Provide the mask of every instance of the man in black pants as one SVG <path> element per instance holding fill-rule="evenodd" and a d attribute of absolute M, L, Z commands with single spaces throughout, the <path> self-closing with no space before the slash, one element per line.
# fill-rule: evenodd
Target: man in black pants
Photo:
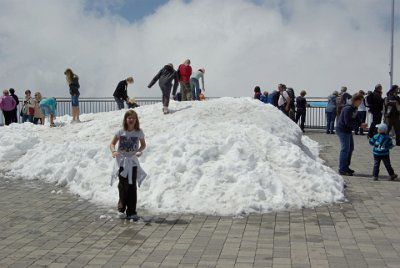
<path fill-rule="evenodd" d="M 367 97 L 367 101 L 370 113 L 372 114 L 372 122 L 369 129 L 368 136 L 370 138 L 372 138 L 376 133 L 376 125 L 381 123 L 382 119 L 382 113 L 384 102 L 383 98 L 382 97 L 382 88 L 381 84 L 377 84 L 375 88 L 374 92 Z"/>

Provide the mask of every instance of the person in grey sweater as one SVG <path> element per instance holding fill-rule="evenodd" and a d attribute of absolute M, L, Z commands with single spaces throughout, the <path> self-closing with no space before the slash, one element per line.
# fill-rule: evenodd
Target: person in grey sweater
<path fill-rule="evenodd" d="M 334 134 L 334 125 L 336 117 L 336 113 L 337 105 L 336 100 L 339 94 L 338 91 L 334 91 L 329 97 L 328 95 L 328 101 L 327 106 L 325 111 L 326 113 L 326 121 L 327 119 L 326 132 L 328 134 Z"/>
<path fill-rule="evenodd" d="M 148 86 L 148 88 L 150 88 L 158 81 L 159 81 L 159 85 L 162 92 L 163 112 L 165 114 L 169 113 L 168 107 L 169 105 L 170 98 L 172 87 L 172 81 L 174 81 L 173 87 L 173 91 L 172 95 L 176 95 L 177 88 L 179 84 L 179 81 L 177 72 L 173 69 L 173 64 L 169 63 L 169 64 L 165 65 L 152 80 Z"/>

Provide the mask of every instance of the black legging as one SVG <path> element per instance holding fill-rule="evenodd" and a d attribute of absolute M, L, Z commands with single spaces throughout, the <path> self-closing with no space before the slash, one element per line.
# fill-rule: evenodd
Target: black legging
<path fill-rule="evenodd" d="M 119 185 L 118 183 L 119 197 L 118 208 L 119 212 L 123 213 L 125 212 L 127 217 L 128 216 L 135 215 L 137 214 L 136 210 L 137 202 L 137 182 L 136 184 L 137 176 L 137 167 L 133 167 L 132 174 L 132 184 L 129 184 L 128 178 L 126 178 L 119 176 Z M 120 171 L 121 173 L 123 169 L 121 166 Z"/>
<path fill-rule="evenodd" d="M 4 111 L 3 109 L 3 113 L 5 120 L 5 125 L 10 125 L 12 122 L 13 115 L 14 111 L 13 110 L 11 111 Z"/>
<path fill-rule="evenodd" d="M 296 125 L 301 117 L 301 121 L 300 126 L 301 130 L 304 130 L 305 126 L 304 127 L 306 115 L 306 110 L 302 109 L 297 109 L 295 121 L 296 123 Z"/>

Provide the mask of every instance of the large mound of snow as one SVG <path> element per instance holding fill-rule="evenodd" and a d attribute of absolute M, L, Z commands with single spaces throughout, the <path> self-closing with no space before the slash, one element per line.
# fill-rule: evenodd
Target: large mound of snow
<path fill-rule="evenodd" d="M 171 102 L 172 115 L 162 115 L 161 104 L 140 107 L 136 109 L 140 118 L 141 127 L 145 133 L 148 146 L 140 161 L 148 176 L 139 190 L 138 207 L 153 213 L 199 213 L 225 215 L 236 215 L 244 213 L 267 212 L 285 209 L 316 206 L 343 200 L 343 179 L 318 158 L 318 144 L 303 135 L 298 126 L 274 107 L 251 99 L 222 98 L 203 102 Z M 58 117 L 56 122 L 60 127 L 37 126 L 27 123 L 0 128 L 0 172 L 11 178 L 38 179 L 68 187 L 74 193 L 99 204 L 115 207 L 118 199 L 117 183 L 110 187 L 110 178 L 113 162 L 108 146 L 116 131 L 121 127 L 124 110 L 106 113 L 82 115 L 83 124 L 70 124 L 70 116 Z"/>

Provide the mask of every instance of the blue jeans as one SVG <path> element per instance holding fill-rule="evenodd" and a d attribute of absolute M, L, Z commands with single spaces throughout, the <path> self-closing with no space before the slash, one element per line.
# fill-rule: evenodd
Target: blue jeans
<path fill-rule="evenodd" d="M 354 148 L 354 144 L 353 137 L 352 133 L 345 133 L 341 131 L 337 130 L 336 129 L 336 134 L 338 135 L 340 142 L 341 146 L 339 158 L 339 172 L 348 172 L 350 169 L 350 167 L 352 155 Z"/>
<path fill-rule="evenodd" d="M 33 123 L 33 115 L 23 115 L 22 120 L 23 123 L 28 121 L 29 122 Z"/>
<path fill-rule="evenodd" d="M 201 92 L 199 80 L 194 78 L 192 78 L 190 79 L 190 83 L 192 94 L 192 100 L 199 100 L 200 90 Z"/>
<path fill-rule="evenodd" d="M 79 107 L 79 95 L 75 95 L 71 96 L 71 103 L 72 107 Z"/>
<path fill-rule="evenodd" d="M 124 109 L 124 100 L 116 97 L 114 97 L 115 100 L 117 104 L 118 110 Z"/>
<path fill-rule="evenodd" d="M 334 125 L 336 117 L 336 113 L 335 111 L 333 112 L 326 112 L 326 121 L 327 119 L 326 132 L 329 133 L 333 133 L 334 131 Z"/>

